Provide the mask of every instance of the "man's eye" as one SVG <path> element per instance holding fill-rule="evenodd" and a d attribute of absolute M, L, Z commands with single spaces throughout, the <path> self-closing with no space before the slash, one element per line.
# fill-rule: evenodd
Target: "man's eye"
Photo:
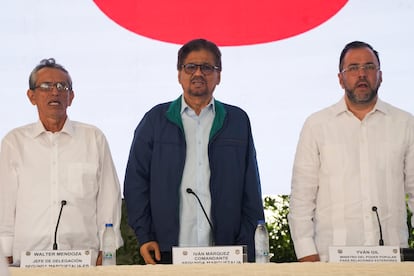
<path fill-rule="evenodd" d="M 51 85 L 47 83 L 42 83 L 38 86 L 42 89 L 50 89 L 51 87 Z"/>
<path fill-rule="evenodd" d="M 189 64 L 186 66 L 188 70 L 196 70 L 197 66 L 192 64 Z"/>
<path fill-rule="evenodd" d="M 209 65 L 201 65 L 201 70 L 204 71 L 209 71 L 207 72 L 213 71 L 213 67 Z"/>

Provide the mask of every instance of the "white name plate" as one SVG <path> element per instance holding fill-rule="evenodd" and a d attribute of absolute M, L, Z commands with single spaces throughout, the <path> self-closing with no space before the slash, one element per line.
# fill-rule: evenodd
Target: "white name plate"
<path fill-rule="evenodd" d="M 172 250 L 173 264 L 242 264 L 244 259 L 244 255 L 243 246 L 212 246 L 208 247 L 173 247 Z"/>
<path fill-rule="evenodd" d="M 399 247 L 391 246 L 334 246 L 329 248 L 329 262 L 333 262 L 337 263 L 340 262 L 347 263 L 349 262 L 362 263 L 393 262 L 401 262 L 401 258 L 400 251 Z"/>
<path fill-rule="evenodd" d="M 92 250 L 55 250 L 47 251 L 41 250 L 43 251 L 25 251 L 21 253 L 21 260 L 20 267 L 25 268 L 54 268 L 56 267 L 73 268 L 90 267 L 92 264 L 91 260 Z"/>

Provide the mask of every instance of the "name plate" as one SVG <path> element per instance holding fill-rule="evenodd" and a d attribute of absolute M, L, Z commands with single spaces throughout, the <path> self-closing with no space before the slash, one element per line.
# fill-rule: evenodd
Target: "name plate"
<path fill-rule="evenodd" d="M 47 251 L 41 250 L 43 251 L 25 251 L 21 253 L 21 260 L 20 267 L 25 268 L 54 268 L 58 267 L 69 268 L 73 268 L 90 267 L 92 263 L 91 260 L 92 250 L 55 250 Z"/>
<path fill-rule="evenodd" d="M 248 247 L 244 246 L 211 246 L 209 247 L 173 247 L 172 250 L 173 264 L 242 264 L 247 257 L 245 249 Z"/>
<path fill-rule="evenodd" d="M 389 262 L 401 262 L 401 258 L 400 251 L 399 247 L 391 246 L 334 246 L 329 248 L 329 262 L 334 262 L 336 263 L 341 262 L 346 263 L 350 262 L 361 263 L 366 263 Z"/>

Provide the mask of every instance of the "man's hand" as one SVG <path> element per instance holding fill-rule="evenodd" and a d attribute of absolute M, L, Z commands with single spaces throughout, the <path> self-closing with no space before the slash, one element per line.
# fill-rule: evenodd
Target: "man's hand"
<path fill-rule="evenodd" d="M 151 242 L 144 243 L 140 248 L 140 253 L 142 257 L 143 257 L 146 264 L 156 264 L 156 262 L 152 257 L 150 252 L 154 252 L 156 261 L 159 261 L 161 260 L 161 256 L 158 243 L 154 241 L 149 241 Z"/>
<path fill-rule="evenodd" d="M 319 262 L 320 260 L 319 255 L 317 254 L 313 255 L 306 256 L 304 257 L 299 259 L 298 261 L 301 262 Z"/>

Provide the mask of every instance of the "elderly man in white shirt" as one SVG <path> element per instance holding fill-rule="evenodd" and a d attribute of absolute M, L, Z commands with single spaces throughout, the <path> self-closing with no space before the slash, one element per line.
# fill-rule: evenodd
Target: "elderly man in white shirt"
<path fill-rule="evenodd" d="M 32 104 L 37 106 L 39 121 L 13 130 L 6 135 L 1 143 L 0 162 L 0 240 L 3 255 L 7 256 L 10 263 L 20 264 L 20 252 L 34 250 L 52 250 L 54 242 L 55 229 L 62 201 L 67 202 L 63 208 L 57 235 L 58 249 L 91 249 L 97 257 L 96 264 L 101 264 L 102 236 L 106 223 L 113 223 L 116 234 L 116 243 L 119 248 L 123 243 L 120 233 L 121 203 L 120 186 L 107 141 L 103 133 L 97 127 L 69 120 L 66 111 L 71 104 L 74 97 L 70 75 L 63 66 L 56 63 L 54 59 L 45 59 L 31 72 L 27 95 Z"/>
<path fill-rule="evenodd" d="M 382 75 L 378 53 L 367 43 L 355 41 L 345 46 L 341 54 L 338 77 L 340 84 L 345 91 L 345 96 L 338 103 L 312 115 L 307 119 L 301 133 L 294 162 L 290 206 L 289 223 L 298 261 L 328 261 L 329 246 L 358 246 L 379 245 L 380 235 L 378 221 L 372 207 L 376 207 L 382 226 L 384 244 L 403 247 L 408 247 L 408 236 L 406 206 L 406 193 L 409 197 L 408 203 L 412 211 L 414 206 L 414 123 L 412 115 L 380 100 L 376 94 L 382 81 Z"/>

